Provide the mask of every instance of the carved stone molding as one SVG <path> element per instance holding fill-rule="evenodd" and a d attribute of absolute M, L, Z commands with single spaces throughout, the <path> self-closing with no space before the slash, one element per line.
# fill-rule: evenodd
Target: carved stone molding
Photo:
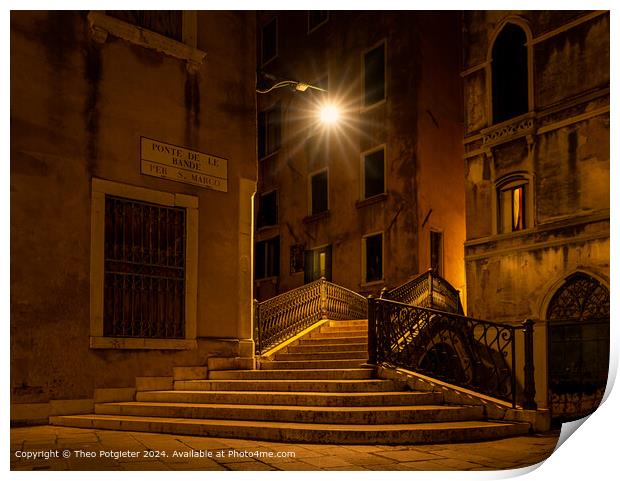
<path fill-rule="evenodd" d="M 535 117 L 533 113 L 529 113 L 524 116 L 521 116 L 506 122 L 495 125 L 482 131 L 483 141 L 483 146 L 490 148 L 490 146 L 501 144 L 520 137 L 528 137 L 528 144 L 532 144 L 536 126 Z"/>
<path fill-rule="evenodd" d="M 188 71 L 195 71 L 203 64 L 207 53 L 184 43 L 172 39 L 162 35 L 109 16 L 102 13 L 93 11 L 88 14 L 88 20 L 93 40 L 103 44 L 107 39 L 109 34 L 141 46 L 155 50 L 176 58 L 187 61 L 187 65 Z"/>

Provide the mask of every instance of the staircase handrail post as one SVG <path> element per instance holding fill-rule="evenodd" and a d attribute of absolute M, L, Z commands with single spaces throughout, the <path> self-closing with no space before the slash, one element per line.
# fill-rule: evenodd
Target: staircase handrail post
<path fill-rule="evenodd" d="M 320 309 L 321 319 L 327 319 L 328 309 L 327 281 L 325 277 L 321 277 L 319 282 L 320 302 Z"/>
<path fill-rule="evenodd" d="M 534 371 L 534 322 L 532 319 L 528 319 L 523 322 L 524 342 L 524 396 L 523 409 L 536 409 L 537 405 L 535 398 L 536 393 Z"/>
<path fill-rule="evenodd" d="M 260 312 L 259 314 L 260 305 L 257 299 L 253 299 L 254 328 L 255 340 L 255 350 L 258 355 L 261 351 L 261 333 Z"/>
<path fill-rule="evenodd" d="M 433 294 L 433 269 L 429 267 L 428 274 L 428 278 L 429 298 L 429 306 L 427 307 L 433 308 L 435 307 L 434 303 Z"/>
<path fill-rule="evenodd" d="M 370 295 L 368 297 L 368 358 L 367 365 L 377 365 L 377 341 L 376 318 L 376 314 L 377 300 L 374 296 Z"/>

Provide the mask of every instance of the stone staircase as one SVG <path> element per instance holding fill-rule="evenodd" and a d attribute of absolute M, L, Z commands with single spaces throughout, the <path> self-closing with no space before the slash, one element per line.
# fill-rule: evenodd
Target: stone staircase
<path fill-rule="evenodd" d="M 483 406 L 449 405 L 443 403 L 443 394 L 439 392 L 416 392 L 405 390 L 406 386 L 398 381 L 376 379 L 373 370 L 362 366 L 367 356 L 367 324 L 365 320 L 330 321 L 280 350 L 269 359 L 260 361 L 260 370 L 210 371 L 207 379 L 174 380 L 173 389 L 161 390 L 138 390 L 134 401 L 97 403 L 93 414 L 51 417 L 52 424 L 65 426 L 266 440 L 270 441 L 347 444 L 403 444 L 476 441 L 527 433 L 531 427 L 527 424 L 485 421 Z"/>

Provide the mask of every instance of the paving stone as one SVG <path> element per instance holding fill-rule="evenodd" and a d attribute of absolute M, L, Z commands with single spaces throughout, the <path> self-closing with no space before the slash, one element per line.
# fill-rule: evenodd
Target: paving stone
<path fill-rule="evenodd" d="M 262 462 L 254 461 L 247 461 L 245 462 L 228 464 L 228 463 L 223 464 L 228 469 L 234 471 L 271 471 L 276 469 Z"/>
<path fill-rule="evenodd" d="M 286 471 L 310 471 L 317 470 L 317 467 L 309 464 L 302 461 L 295 460 L 288 462 L 284 462 L 287 460 L 280 460 L 276 461 L 266 461 L 268 464 L 276 469 Z"/>
<path fill-rule="evenodd" d="M 345 466 L 353 467 L 354 465 L 344 460 L 337 456 L 327 456 L 326 455 L 322 456 L 303 459 L 305 460 L 303 461 L 319 468 L 321 468 L 347 467 Z"/>
<path fill-rule="evenodd" d="M 382 456 L 400 462 L 418 461 L 422 461 L 438 459 L 442 459 L 441 457 L 435 454 L 422 452 L 421 451 L 406 449 L 408 450 L 402 450 L 386 451 L 374 453 L 378 456 Z"/>

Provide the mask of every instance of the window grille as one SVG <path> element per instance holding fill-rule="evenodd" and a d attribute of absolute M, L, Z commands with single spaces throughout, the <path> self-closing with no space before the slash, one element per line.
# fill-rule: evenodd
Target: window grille
<path fill-rule="evenodd" d="M 185 338 L 185 271 L 186 241 L 186 214 L 184 208 L 172 207 L 106 195 L 105 206 L 104 289 L 104 337 L 164 338 Z"/>

